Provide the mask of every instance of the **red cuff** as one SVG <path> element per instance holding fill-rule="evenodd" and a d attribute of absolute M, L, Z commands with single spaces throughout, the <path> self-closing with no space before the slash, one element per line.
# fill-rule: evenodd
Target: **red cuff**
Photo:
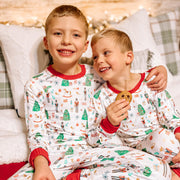
<path fill-rule="evenodd" d="M 177 127 L 174 132 L 174 134 L 179 133 L 180 133 L 180 127 Z"/>
<path fill-rule="evenodd" d="M 180 178 L 180 168 L 172 168 L 172 169 Z"/>
<path fill-rule="evenodd" d="M 38 149 L 34 149 L 31 153 L 30 156 L 29 161 L 32 167 L 34 168 L 34 159 L 38 156 L 40 155 L 45 157 L 48 161 L 48 165 L 52 164 L 51 163 L 50 158 L 49 160 L 48 152 L 42 148 L 36 148 Z"/>
<path fill-rule="evenodd" d="M 76 170 L 70 174 L 66 177 L 66 180 L 80 180 L 81 169 L 78 169 Z"/>
<path fill-rule="evenodd" d="M 106 132 L 111 134 L 116 132 L 118 129 L 120 125 L 118 126 L 113 126 L 109 121 L 107 117 L 101 121 L 100 125 L 105 132 L 106 130 Z"/>

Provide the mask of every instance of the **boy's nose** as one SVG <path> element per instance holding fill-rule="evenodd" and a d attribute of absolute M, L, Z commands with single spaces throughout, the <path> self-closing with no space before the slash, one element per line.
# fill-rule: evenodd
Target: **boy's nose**
<path fill-rule="evenodd" d="M 99 64 L 104 62 L 104 60 L 103 56 L 99 56 L 97 60 L 98 65 Z"/>
<path fill-rule="evenodd" d="M 69 36 L 65 35 L 64 37 L 63 35 L 62 44 L 66 45 L 70 44 L 71 41 Z"/>

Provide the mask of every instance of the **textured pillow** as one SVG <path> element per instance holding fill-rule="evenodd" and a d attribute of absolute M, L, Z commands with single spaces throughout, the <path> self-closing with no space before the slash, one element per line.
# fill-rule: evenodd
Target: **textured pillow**
<path fill-rule="evenodd" d="M 150 51 L 148 50 L 150 49 L 145 49 L 145 50 L 134 52 L 134 59 L 131 65 L 131 71 L 137 73 L 142 73 L 150 69 L 156 65 L 152 64 L 155 62 L 154 59 L 154 53 Z"/>
<path fill-rule="evenodd" d="M 10 109 L 14 108 L 14 106 L 12 96 L 10 85 L 9 78 L 8 78 L 5 64 L 3 55 L 1 50 L 1 46 L 0 49 L 0 109 Z"/>
<path fill-rule="evenodd" d="M 174 75 L 180 74 L 180 55 L 178 42 L 177 33 L 177 22 L 180 21 L 180 18 L 178 21 L 178 14 L 174 11 L 173 11 L 154 17 L 150 17 L 150 24 L 153 36 L 158 48 L 163 60 L 166 64 L 170 72 Z"/>
<path fill-rule="evenodd" d="M 17 110 L 20 117 L 24 117 L 25 113 L 24 112 L 24 99 L 23 101 L 24 93 L 24 86 L 27 81 L 33 76 L 44 69 L 47 65 L 49 61 L 49 57 L 45 54 L 43 44 L 42 46 L 42 41 L 45 34 L 44 29 L 36 28 L 24 27 L 16 25 L 11 25 L 7 26 L 0 23 L 0 41 L 2 50 L 5 60 L 7 71 L 11 86 L 14 103 L 15 107 Z"/>
<path fill-rule="evenodd" d="M 157 61 L 156 63 L 157 65 L 162 63 L 161 57 L 159 52 L 158 51 L 157 47 L 152 35 L 149 22 L 149 17 L 146 10 L 144 9 L 142 9 L 138 11 L 124 20 L 117 24 L 114 24 L 111 26 L 127 33 L 132 41 L 133 47 L 134 52 L 143 50 L 148 49 L 152 52 L 154 53 L 155 58 Z"/>
<path fill-rule="evenodd" d="M 175 10 L 175 11 L 178 21 L 176 21 L 177 25 L 176 23 L 177 27 L 177 33 L 178 39 L 179 49 L 180 51 L 180 7 Z"/>

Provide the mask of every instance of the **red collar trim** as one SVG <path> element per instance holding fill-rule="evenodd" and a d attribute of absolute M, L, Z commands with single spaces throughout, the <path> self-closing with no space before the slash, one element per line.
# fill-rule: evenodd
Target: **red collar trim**
<path fill-rule="evenodd" d="M 132 93 L 136 92 L 139 88 L 145 77 L 145 73 L 141 73 L 140 76 L 141 74 L 141 79 L 140 80 L 133 89 L 132 89 L 128 92 Z M 118 93 L 122 92 L 118 90 L 111 86 L 111 85 L 108 81 L 107 84 L 108 88 L 112 90 L 113 92 L 118 94 Z"/>
<path fill-rule="evenodd" d="M 81 68 L 81 72 L 77 74 L 73 75 L 65 75 L 59 72 L 54 69 L 53 68 L 51 65 L 47 68 L 49 72 L 51 72 L 54 76 L 58 76 L 59 77 L 67 80 L 71 80 L 80 78 L 84 76 L 86 72 L 85 66 L 81 64 L 79 64 Z"/>

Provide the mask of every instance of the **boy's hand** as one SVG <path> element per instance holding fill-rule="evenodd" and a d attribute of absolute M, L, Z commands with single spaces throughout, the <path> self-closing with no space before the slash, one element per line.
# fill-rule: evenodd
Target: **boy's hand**
<path fill-rule="evenodd" d="M 175 163 L 180 163 L 180 151 L 174 158 L 173 156 L 172 162 Z M 175 138 L 180 141 L 180 133 L 175 133 Z"/>
<path fill-rule="evenodd" d="M 56 179 L 53 174 L 49 166 L 48 167 L 48 162 L 46 158 L 42 156 L 37 156 L 34 161 L 35 171 L 34 175 L 33 176 L 33 180 L 56 180 Z"/>
<path fill-rule="evenodd" d="M 180 163 L 180 151 L 177 155 L 172 158 L 172 162 L 175 164 L 176 163 Z"/>
<path fill-rule="evenodd" d="M 180 133 L 175 133 L 175 138 L 180 141 Z"/>
<path fill-rule="evenodd" d="M 118 126 L 122 120 L 123 120 L 128 117 L 128 111 L 130 108 L 129 102 L 128 102 L 124 99 L 119 99 L 121 100 L 117 100 L 108 106 L 106 110 L 107 110 L 107 115 L 108 119 L 113 126 Z"/>
<path fill-rule="evenodd" d="M 161 65 L 160 66 L 156 66 L 155 68 L 151 70 L 146 79 L 147 81 L 153 77 L 155 75 L 156 77 L 154 79 L 147 83 L 148 86 L 151 90 L 160 92 L 164 90 L 165 90 L 165 89 L 167 85 L 167 71 L 165 67 Z"/>

